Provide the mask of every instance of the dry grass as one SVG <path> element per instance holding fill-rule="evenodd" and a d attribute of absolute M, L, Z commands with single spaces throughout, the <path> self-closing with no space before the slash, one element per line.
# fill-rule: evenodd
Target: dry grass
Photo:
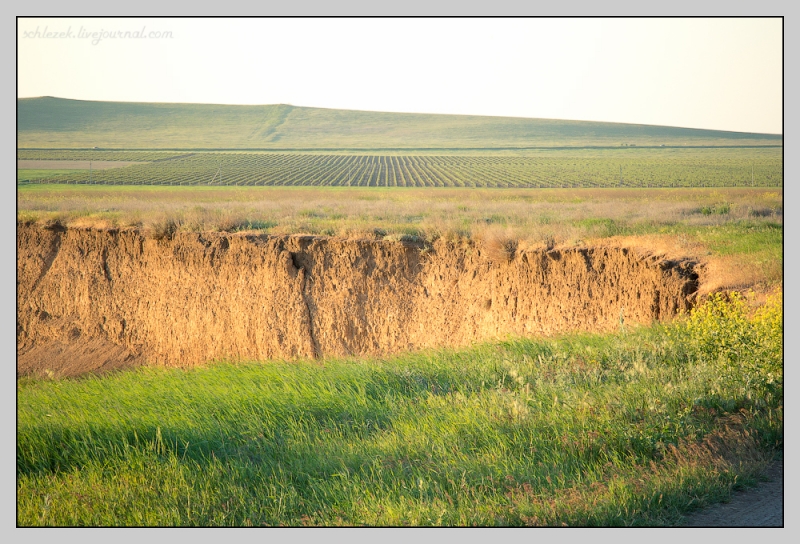
<path fill-rule="evenodd" d="M 150 228 L 153 238 L 157 240 L 169 240 L 173 238 L 175 233 L 178 231 L 179 225 L 176 221 L 170 218 L 166 218 L 159 221 L 156 221 L 150 224 Z"/>
<path fill-rule="evenodd" d="M 737 291 L 747 292 L 758 300 L 763 301 L 765 297 L 774 292 L 783 290 L 783 274 L 782 261 L 770 261 L 765 268 L 738 256 L 708 257 L 704 276 L 707 281 L 702 283 L 697 295 L 702 298 L 713 292 L 726 291 L 724 292 Z"/>
<path fill-rule="evenodd" d="M 240 229 L 248 225 L 275 233 L 318 233 L 326 229 L 336 232 L 382 229 L 387 232 L 408 233 L 412 230 L 433 234 L 449 231 L 474 233 L 490 226 L 510 228 L 518 238 L 541 239 L 552 237 L 557 244 L 587 237 L 607 237 L 622 233 L 620 227 L 680 224 L 699 227 L 717 225 L 744 219 L 782 221 L 782 194 L 776 190 L 755 189 L 410 189 L 281 187 L 219 188 L 60 186 L 37 186 L 18 189 L 18 216 L 44 217 L 59 216 L 68 221 L 108 221 L 118 227 L 138 226 L 155 215 L 169 215 L 181 223 L 181 230 L 219 230 Z M 721 212 L 704 213 L 704 208 Z"/>
<path fill-rule="evenodd" d="M 479 233 L 477 237 L 480 241 L 483 255 L 491 262 L 496 263 L 512 261 L 519 245 L 519 241 L 507 232 L 499 229 L 487 229 Z"/>
<path fill-rule="evenodd" d="M 518 248 L 578 247 L 601 244 L 623 245 L 674 257 L 691 255 L 703 261 L 716 279 L 707 288 L 735 288 L 782 279 L 782 261 L 771 254 L 754 257 L 754 250 L 731 255 L 716 251 L 720 238 L 709 238 L 703 233 L 744 223 L 751 225 L 783 224 L 783 195 L 775 189 L 415 189 L 287 187 L 151 187 L 39 186 L 18 189 L 18 220 L 24 223 L 57 224 L 87 228 L 139 228 L 162 237 L 166 235 L 165 226 L 171 220 L 170 232 L 251 231 L 285 234 L 301 233 L 355 238 L 406 241 L 432 241 L 440 237 L 480 239 L 490 260 L 499 261 L 512 258 Z"/>

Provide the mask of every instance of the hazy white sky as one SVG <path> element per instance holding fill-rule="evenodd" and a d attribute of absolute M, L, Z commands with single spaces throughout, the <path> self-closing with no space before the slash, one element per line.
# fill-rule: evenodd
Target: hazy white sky
<path fill-rule="evenodd" d="M 249 104 L 287 103 L 302 106 L 385 111 L 493 115 L 606 121 L 773 133 L 782 133 L 783 39 L 781 19 L 18 19 L 18 98 L 44 95 L 91 100 Z M 144 39 L 112 37 L 109 33 L 143 31 Z M 72 37 L 45 37 L 45 33 L 69 33 Z"/>

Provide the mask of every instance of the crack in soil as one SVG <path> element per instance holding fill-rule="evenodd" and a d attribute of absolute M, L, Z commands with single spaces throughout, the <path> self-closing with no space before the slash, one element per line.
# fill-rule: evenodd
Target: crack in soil
<path fill-rule="evenodd" d="M 308 331 L 310 355 L 312 358 L 316 359 L 320 357 L 320 350 L 319 345 L 314 333 L 314 327 L 311 309 L 309 302 L 309 296 L 307 292 L 307 284 L 309 280 L 304 267 L 300 267 L 297 272 L 301 277 L 301 297 L 305 307 L 305 315 L 308 321 Z"/>

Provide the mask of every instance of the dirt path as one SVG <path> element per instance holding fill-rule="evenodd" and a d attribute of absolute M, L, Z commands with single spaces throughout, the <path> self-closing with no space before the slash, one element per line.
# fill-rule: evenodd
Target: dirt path
<path fill-rule="evenodd" d="M 784 526 L 783 503 L 783 459 L 772 463 L 767 473 L 769 481 L 760 483 L 757 487 L 742 491 L 735 492 L 728 503 L 711 506 L 687 517 L 681 526 L 696 527 L 780 527 Z"/>

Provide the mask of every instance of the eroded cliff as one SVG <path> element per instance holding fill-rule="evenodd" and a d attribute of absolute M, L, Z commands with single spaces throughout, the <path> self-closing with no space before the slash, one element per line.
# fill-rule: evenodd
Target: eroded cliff
<path fill-rule="evenodd" d="M 152 239 L 137 231 L 52 229 L 20 225 L 17 232 L 17 331 L 18 375 L 45 373 L 73 375 L 143 364 L 189 366 L 215 359 L 258 359 L 389 353 L 429 347 L 457 346 L 507 335 L 542 335 L 576 330 L 603 331 L 618 329 L 622 318 L 628 324 L 667 319 L 690 307 L 699 279 L 690 261 L 672 261 L 614 247 L 560 250 L 519 250 L 509 259 L 489 259 L 480 246 L 467 241 L 449 242 L 441 239 L 428 248 L 398 242 L 351 240 L 324 237 L 177 233 L 173 238 Z"/>

